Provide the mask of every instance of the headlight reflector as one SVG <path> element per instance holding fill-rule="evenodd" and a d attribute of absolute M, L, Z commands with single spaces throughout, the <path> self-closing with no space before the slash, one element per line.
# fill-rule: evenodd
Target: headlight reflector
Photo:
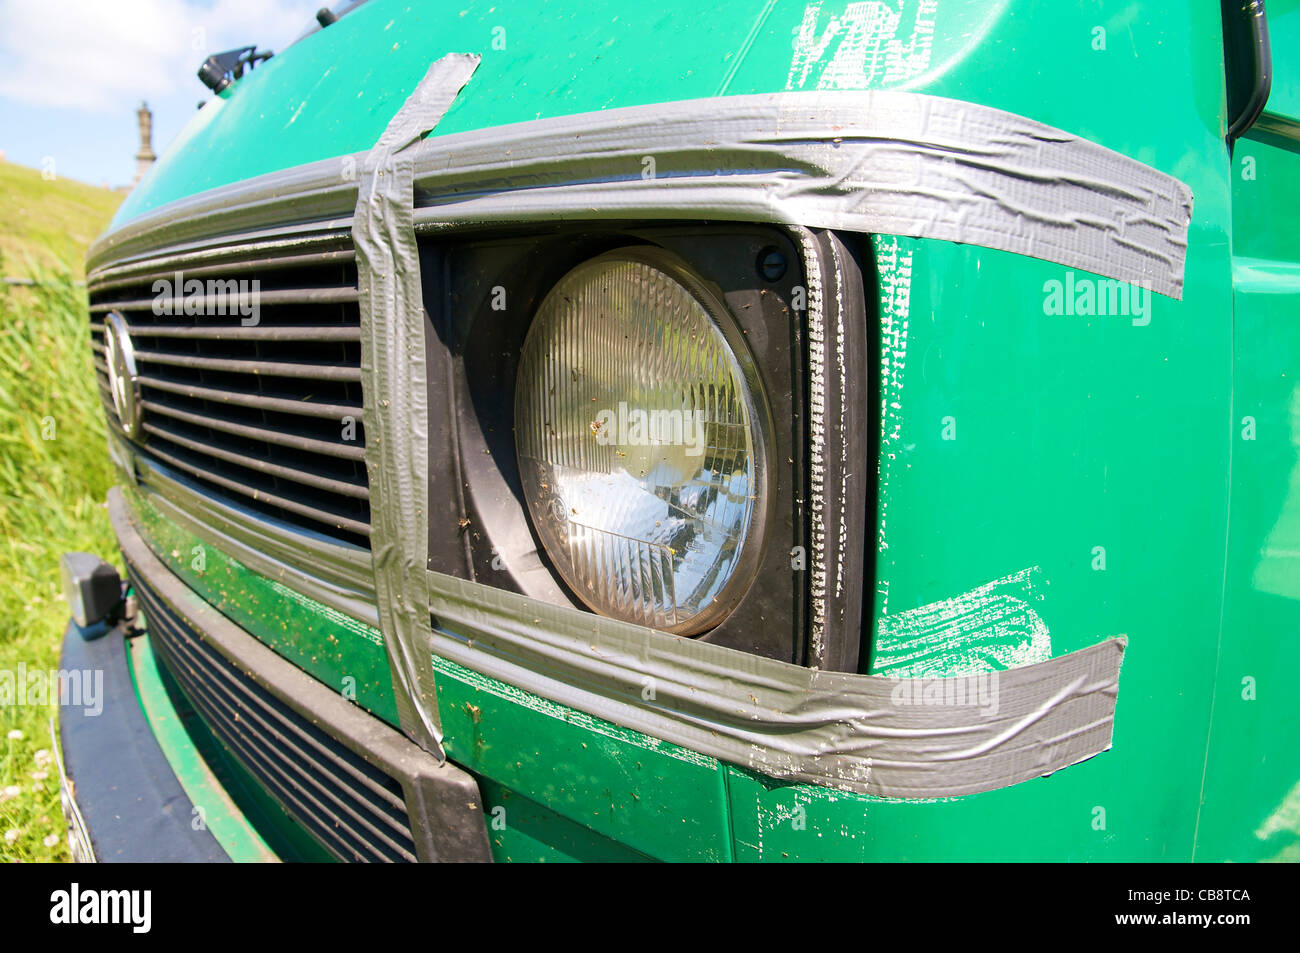
<path fill-rule="evenodd" d="M 742 344 L 733 349 L 722 328 L 728 320 L 724 306 L 668 256 L 639 248 L 602 255 L 571 270 L 543 300 L 525 341 L 516 382 L 515 427 L 522 486 L 537 533 L 565 581 L 589 606 L 605 615 L 692 635 L 717 624 L 737 604 L 752 580 L 761 547 L 767 488 L 761 393 Z"/>

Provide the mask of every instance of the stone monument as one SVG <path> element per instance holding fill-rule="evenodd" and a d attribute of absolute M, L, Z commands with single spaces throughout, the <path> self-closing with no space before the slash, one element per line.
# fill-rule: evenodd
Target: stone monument
<path fill-rule="evenodd" d="M 136 162 L 136 171 L 132 186 L 138 183 L 143 176 L 156 160 L 156 156 L 152 149 L 151 138 L 152 114 L 146 103 L 142 102 L 137 112 L 140 137 L 140 147 L 135 156 Z"/>

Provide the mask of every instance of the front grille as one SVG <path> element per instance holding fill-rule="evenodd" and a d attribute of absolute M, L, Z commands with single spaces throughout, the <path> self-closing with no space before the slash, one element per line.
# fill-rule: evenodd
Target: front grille
<path fill-rule="evenodd" d="M 113 409 L 104 350 L 104 319 L 109 312 L 120 312 L 128 324 L 140 376 L 143 418 L 137 441 L 147 456 L 194 479 L 207 490 L 291 524 L 360 545 L 368 545 L 369 508 L 361 414 L 360 324 L 354 254 L 344 242 L 307 252 L 266 256 L 238 249 L 217 259 L 179 260 L 122 268 L 91 280 L 91 329 L 100 389 L 111 426 L 125 439 Z M 259 282 L 257 324 L 244 327 L 245 316 L 222 304 L 222 298 L 181 294 L 184 284 L 196 279 L 201 282 Z M 166 280 L 174 291 L 173 314 L 156 314 L 155 281 Z"/>
<path fill-rule="evenodd" d="M 130 563 L 127 571 L 147 622 L 148 633 L 157 654 L 191 704 L 222 743 L 294 819 L 323 846 L 341 860 L 367 862 L 414 862 L 417 857 L 401 783 L 366 761 L 278 699 L 222 655 L 148 587 Z"/>

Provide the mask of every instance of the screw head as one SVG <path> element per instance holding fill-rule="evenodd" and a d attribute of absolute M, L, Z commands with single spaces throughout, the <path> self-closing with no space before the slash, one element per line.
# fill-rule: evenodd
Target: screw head
<path fill-rule="evenodd" d="M 786 256 L 781 250 L 774 246 L 767 246 L 760 251 L 757 258 L 757 271 L 767 282 L 775 282 L 784 277 L 788 267 Z"/>

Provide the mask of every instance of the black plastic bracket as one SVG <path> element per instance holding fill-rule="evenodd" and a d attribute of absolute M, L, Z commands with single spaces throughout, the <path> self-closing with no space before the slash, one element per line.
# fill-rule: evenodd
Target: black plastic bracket
<path fill-rule="evenodd" d="M 1227 140 L 1230 145 L 1252 127 L 1263 112 L 1271 91 L 1272 65 L 1268 26 L 1264 0 L 1222 0 L 1222 10 L 1228 114 Z"/>
<path fill-rule="evenodd" d="M 258 62 L 262 62 L 274 56 L 271 51 L 258 51 L 254 45 L 210 55 L 196 72 L 200 80 L 215 93 L 220 93 L 234 81 L 242 77 L 245 68 L 252 69 Z"/>

